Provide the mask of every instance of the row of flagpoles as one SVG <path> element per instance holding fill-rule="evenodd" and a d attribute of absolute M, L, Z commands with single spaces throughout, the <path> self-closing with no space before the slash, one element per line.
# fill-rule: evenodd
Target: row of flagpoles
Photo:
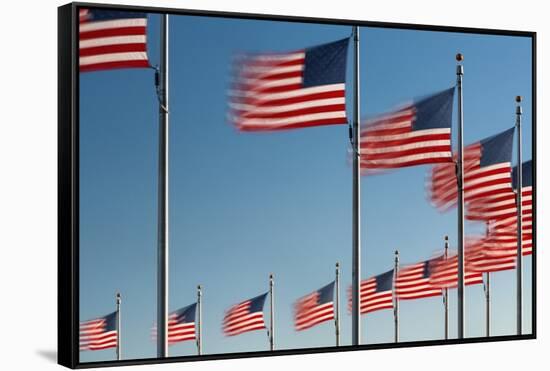
<path fill-rule="evenodd" d="M 463 145 L 463 56 L 457 53 L 456 88 L 458 99 L 458 154 L 453 158 L 451 147 L 451 121 L 454 87 L 368 122 L 360 129 L 359 60 L 359 28 L 353 25 L 351 37 L 353 48 L 353 65 L 352 120 L 350 125 L 346 116 L 345 91 L 346 85 L 345 72 L 349 38 L 289 53 L 246 55 L 238 60 L 236 79 L 230 95 L 231 120 L 240 131 L 272 131 L 348 123 L 352 154 L 352 282 L 351 287 L 352 345 L 361 344 L 360 314 L 370 311 L 366 297 L 389 277 L 392 282 L 390 299 L 372 310 L 383 309 L 391 304 L 395 317 L 395 341 L 399 340 L 398 301 L 393 292 L 399 279 L 399 258 L 396 251 L 394 270 L 367 280 L 361 283 L 360 179 L 363 172 L 378 171 L 434 163 L 433 180 L 440 173 L 447 176 L 443 189 L 450 184 L 451 197 L 442 199 L 443 203 L 456 204 L 458 209 L 457 240 L 456 270 L 458 339 L 465 338 L 465 309 L 464 290 L 468 280 L 466 272 L 464 227 L 465 209 L 476 196 L 471 196 L 470 187 L 483 172 L 484 147 L 491 138 L 472 148 Z M 150 67 L 146 52 L 147 14 L 82 8 L 79 12 L 80 26 L 80 72 L 117 68 Z M 154 70 L 159 108 L 158 241 L 157 357 L 167 357 L 170 340 L 171 316 L 168 312 L 168 208 L 169 68 L 168 15 L 161 13 L 160 52 L 160 66 Z M 517 323 L 517 335 L 522 333 L 522 242 L 524 235 L 522 223 L 521 100 L 518 96 L 515 127 L 518 133 L 516 217 Z M 240 331 L 231 320 L 239 324 L 242 316 L 255 314 L 248 310 L 264 303 L 265 295 L 236 305 L 226 324 L 230 333 Z M 269 297 L 271 304 L 269 338 L 271 351 L 275 349 L 273 277 L 270 277 Z M 336 344 L 340 343 L 339 322 L 339 270 L 337 266 L 336 291 L 336 312 L 331 319 L 336 318 Z M 445 338 L 448 339 L 448 287 L 444 287 L 445 321 Z M 117 296 L 116 333 L 120 336 L 120 296 Z M 250 329 L 263 328 L 263 320 L 251 316 Z M 486 287 L 487 313 L 489 313 L 489 272 L 487 272 Z M 201 320 L 201 289 L 197 300 L 199 328 Z M 103 316 L 102 326 L 110 329 L 111 319 Z M 438 202 L 438 184 L 435 180 L 433 201 Z M 479 152 L 472 165 L 471 151 L 477 148 Z M 84 322 L 84 332 L 98 320 Z M 113 45 L 106 44 L 106 36 L 113 37 Z M 197 345 L 199 354 L 201 350 L 199 329 Z M 446 242 L 444 261 L 452 260 L 448 257 Z M 117 354 L 120 359 L 120 344 L 117 340 Z M 482 200 L 494 196 L 489 192 Z M 487 217 L 487 223 L 498 222 Z"/>
<path fill-rule="evenodd" d="M 456 271 L 449 271 L 449 265 L 444 265 L 450 261 L 448 253 L 448 238 L 445 237 L 444 254 L 428 261 L 400 267 L 399 252 L 395 251 L 394 266 L 392 270 L 370 278 L 361 282 L 362 310 L 361 314 L 387 309 L 393 309 L 394 325 L 394 341 L 399 343 L 399 301 L 404 300 L 419 299 L 442 295 L 444 307 L 444 339 L 449 339 L 449 306 L 448 289 L 456 285 Z M 335 280 L 323 287 L 297 300 L 294 305 L 294 325 L 296 331 L 302 331 L 328 321 L 333 321 L 335 328 L 335 344 L 340 347 L 340 264 L 336 262 Z M 275 350 L 275 324 L 274 277 L 272 273 L 269 277 L 269 288 L 268 292 L 236 304 L 228 309 L 224 317 L 223 330 L 226 336 L 234 336 L 247 332 L 267 329 L 264 319 L 264 302 L 269 295 L 269 326 L 267 331 L 270 350 Z M 121 322 L 121 293 L 116 293 L 116 311 L 107 315 L 80 323 L 80 350 L 101 350 L 115 347 L 117 360 L 122 359 Z M 198 355 L 202 355 L 202 323 L 203 287 L 197 285 L 197 302 L 172 312 L 168 316 L 167 344 L 171 345 L 186 341 L 195 341 Z M 486 276 L 484 287 L 486 302 L 486 336 L 490 336 L 490 317 L 489 272 L 485 272 Z M 480 271 L 466 278 L 466 284 L 483 284 Z M 152 332 L 154 340 L 159 336 L 155 325 Z M 434 276 L 434 284 L 429 282 Z M 351 296 L 347 301 L 351 303 Z"/>

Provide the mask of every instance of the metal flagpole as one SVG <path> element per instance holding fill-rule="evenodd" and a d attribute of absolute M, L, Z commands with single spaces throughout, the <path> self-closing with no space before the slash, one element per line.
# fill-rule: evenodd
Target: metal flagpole
<path fill-rule="evenodd" d="M 490 305 L 490 272 L 486 272 L 485 275 L 485 283 L 484 287 L 486 303 L 486 336 L 489 337 L 490 335 L 490 314 L 491 310 Z"/>
<path fill-rule="evenodd" d="M 394 272 L 393 288 L 394 306 L 394 340 L 396 343 L 399 342 L 399 302 L 396 293 L 396 283 L 398 275 L 399 265 L 399 251 L 397 250 L 395 251 Z"/>
<path fill-rule="evenodd" d="M 340 309 L 339 305 L 340 301 L 340 266 L 339 262 L 336 262 L 336 267 L 335 288 L 336 292 L 335 299 L 335 330 L 336 342 L 336 346 L 340 346 Z"/>
<path fill-rule="evenodd" d="M 272 352 L 275 348 L 274 337 L 274 275 L 270 273 L 269 280 L 269 284 L 270 306 L 270 326 L 269 335 L 270 349 Z"/>
<path fill-rule="evenodd" d="M 200 355 L 202 354 L 202 286 L 198 284 L 197 289 L 197 309 L 196 307 L 197 313 L 197 338 L 196 342 L 197 346 L 197 354 Z"/>
<path fill-rule="evenodd" d="M 459 340 L 465 337 L 465 323 L 464 325 L 465 315 L 464 274 L 464 200 L 463 177 L 464 166 L 463 165 L 463 93 L 462 89 L 463 77 L 463 67 L 461 63 L 463 60 L 463 54 L 456 54 L 457 68 L 456 72 L 457 76 L 458 102 L 458 144 L 457 175 L 458 197 L 457 203 L 458 205 L 458 233 L 457 237 L 458 241 L 458 284 L 457 288 L 458 300 L 458 327 L 457 331 Z"/>
<path fill-rule="evenodd" d="M 360 222 L 360 146 L 359 119 L 360 114 L 359 101 L 359 31 L 358 26 L 353 26 L 354 58 L 354 76 L 353 105 L 354 109 L 353 114 L 353 135 L 354 139 L 352 144 L 353 150 L 353 170 L 352 223 L 352 326 L 352 345 L 359 345 L 361 340 L 360 307 L 360 253 L 361 245 Z"/>
<path fill-rule="evenodd" d="M 448 289 L 446 286 L 443 290 L 444 299 L 444 332 L 445 340 L 449 340 L 449 300 Z M 448 253 L 449 245 L 448 236 L 445 236 L 444 255 L 444 259 L 447 260 L 448 258 Z"/>
<path fill-rule="evenodd" d="M 517 334 L 522 335 L 523 291 L 523 275 L 522 238 L 522 142 L 521 123 L 522 109 L 521 105 L 522 97 L 517 95 L 516 100 L 517 104 L 516 109 L 516 120 L 517 136 L 518 140 L 517 145 L 517 223 L 517 270 L 516 268 L 517 276 Z"/>
<path fill-rule="evenodd" d="M 163 358 L 168 356 L 167 335 L 168 301 L 168 183 L 168 164 L 169 110 L 168 87 L 168 37 L 169 23 L 167 14 L 161 14 L 160 33 L 161 40 L 160 47 L 160 86 L 158 87 L 159 103 L 159 159 L 158 200 L 158 264 L 157 315 L 158 330 L 157 345 L 157 357 Z"/>
<path fill-rule="evenodd" d="M 485 272 L 485 281 L 484 288 L 486 304 L 485 308 L 486 310 L 486 337 L 490 337 L 490 330 L 491 320 L 490 316 L 491 312 L 490 291 L 490 272 Z M 486 236 L 488 236 L 489 232 L 488 228 L 490 227 L 487 224 L 486 231 Z"/>
<path fill-rule="evenodd" d="M 121 360 L 122 358 L 121 334 L 121 295 L 118 291 L 116 294 L 116 321 L 117 341 L 116 352 L 117 360 Z"/>

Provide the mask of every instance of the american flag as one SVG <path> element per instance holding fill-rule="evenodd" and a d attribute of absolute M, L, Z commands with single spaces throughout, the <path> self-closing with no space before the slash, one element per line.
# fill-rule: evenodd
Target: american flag
<path fill-rule="evenodd" d="M 512 185 L 515 187 L 505 194 L 476 200 L 469 204 L 467 216 L 471 219 L 478 220 L 486 220 L 488 223 L 488 234 L 490 238 L 489 245 L 500 253 L 507 250 L 512 255 L 516 249 L 517 241 L 517 210 L 516 206 L 517 180 L 517 165 L 512 172 Z M 522 242 L 524 255 L 532 254 L 532 160 L 522 163 L 522 225 L 523 233 Z"/>
<path fill-rule="evenodd" d="M 467 204 L 466 209 L 465 217 L 470 220 L 488 221 L 492 220 L 505 219 L 516 216 L 517 212 L 516 203 L 516 194 L 511 187 L 508 191 L 503 193 L 473 200 Z"/>
<path fill-rule="evenodd" d="M 517 213 L 516 203 L 517 183 L 517 166 L 512 169 L 512 187 L 505 193 L 474 200 L 468 206 L 466 217 L 471 220 L 483 220 L 487 221 L 501 219 L 507 219 L 512 217 L 516 217 Z M 532 219 L 532 161 L 530 160 L 523 163 L 522 168 L 522 207 L 523 221 L 529 223 Z"/>
<path fill-rule="evenodd" d="M 145 68 L 150 66 L 147 55 L 146 33 L 147 25 L 147 17 L 145 13 L 80 8 L 79 13 L 79 58 L 80 72 L 84 72 L 120 68 Z"/>
<path fill-rule="evenodd" d="M 508 218 L 508 219 L 493 221 L 489 225 L 492 230 L 491 234 L 495 236 L 496 240 L 501 248 L 506 249 L 516 250 L 517 246 L 517 217 Z M 532 229 L 531 222 L 528 221 L 521 225 L 523 231 L 522 238 L 522 255 L 528 255 L 532 254 Z M 526 217 L 524 216 L 523 220 L 525 221 Z"/>
<path fill-rule="evenodd" d="M 515 246 L 511 248 L 502 243 L 499 236 L 489 229 L 486 237 L 480 238 L 471 238 L 467 241 L 466 246 L 465 262 L 469 271 L 476 272 L 492 272 L 515 269 L 516 265 L 516 251 Z"/>
<path fill-rule="evenodd" d="M 304 330 L 312 327 L 320 323 L 334 319 L 334 289 L 335 283 L 334 281 L 329 284 L 316 291 L 301 298 L 295 303 L 295 329 L 298 331 Z"/>
<path fill-rule="evenodd" d="M 393 308 L 393 284 L 394 272 L 393 269 L 389 271 L 362 281 L 360 285 L 360 310 L 361 314 L 365 314 L 371 312 L 384 309 L 389 309 Z M 348 308 L 351 312 L 352 299 L 351 294 L 351 287 L 348 290 Z"/>
<path fill-rule="evenodd" d="M 441 287 L 432 285 L 431 280 L 432 270 L 434 262 L 443 259 L 443 257 L 437 257 L 415 264 L 409 265 L 399 269 L 395 284 L 395 291 L 396 297 L 400 300 L 410 300 L 442 295 L 442 291 Z"/>
<path fill-rule="evenodd" d="M 445 259 L 440 259 L 432 261 L 430 283 L 433 287 L 446 288 L 458 287 L 458 256 L 455 254 Z M 464 281 L 465 285 L 481 284 L 483 281 L 482 273 L 478 272 L 470 271 L 468 265 L 466 264 L 467 258 L 465 257 L 464 270 L 465 268 Z"/>
<path fill-rule="evenodd" d="M 523 242 L 524 254 L 529 253 L 530 255 L 532 248 L 532 224 L 533 216 L 532 209 L 533 179 L 532 159 L 522 164 L 522 217 Z M 517 191 L 517 166 L 513 169 L 512 177 L 514 186 Z M 517 230 L 517 223 L 515 223 Z"/>
<path fill-rule="evenodd" d="M 118 339 L 116 321 L 117 323 L 117 313 L 114 312 L 105 316 L 80 323 L 80 331 L 79 329 L 80 337 L 80 350 L 91 350 L 91 351 L 107 349 L 116 347 Z"/>
<path fill-rule="evenodd" d="M 368 121 L 361 131 L 361 168 L 367 170 L 388 169 L 452 161 L 451 138 L 452 109 L 453 105 L 454 87 L 435 94 L 397 110 Z"/>
<path fill-rule="evenodd" d="M 195 320 L 197 303 L 194 303 L 190 305 L 179 309 L 169 314 L 168 323 L 168 344 L 171 345 L 175 343 L 190 340 L 195 340 L 196 338 Z M 152 338 L 156 340 L 157 333 L 157 329 L 155 325 L 152 330 Z"/>
<path fill-rule="evenodd" d="M 345 100 L 345 77 L 349 38 L 338 41 L 292 52 L 282 53 L 244 55 L 237 59 L 235 66 L 237 73 L 230 95 L 230 109 L 229 118 L 240 131 L 268 131 L 347 123 Z"/>
<path fill-rule="evenodd" d="M 503 132 L 475 143 L 464 148 L 464 194 L 465 202 L 470 202 L 476 199 L 501 195 L 509 193 L 512 186 L 511 171 L 511 163 L 513 140 L 515 128 L 511 128 Z M 457 180 L 455 164 L 438 164 L 434 166 L 431 173 L 430 196 L 434 205 L 440 209 L 446 210 L 457 204 Z"/>
<path fill-rule="evenodd" d="M 266 329 L 263 314 L 263 308 L 267 293 L 266 293 L 237 304 L 228 309 L 226 312 L 223 323 L 223 330 L 226 336 L 234 336 L 245 332 L 263 329 Z"/>

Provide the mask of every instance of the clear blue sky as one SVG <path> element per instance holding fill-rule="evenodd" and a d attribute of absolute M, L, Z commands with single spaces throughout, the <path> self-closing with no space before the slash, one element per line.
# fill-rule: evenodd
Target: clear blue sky
<path fill-rule="evenodd" d="M 347 126 L 330 126 L 275 133 L 239 133 L 225 120 L 231 58 L 238 51 L 286 51 L 328 42 L 350 35 L 352 27 L 182 16 L 172 16 L 170 34 L 170 311 L 195 302 L 197 284 L 204 285 L 204 353 L 268 350 L 267 332 L 257 331 L 226 339 L 221 332 L 223 313 L 231 305 L 267 291 L 269 272 L 275 273 L 277 342 L 278 349 L 330 346 L 334 344 L 334 324 L 326 323 L 298 334 L 293 330 L 292 305 L 297 298 L 334 280 L 334 262 L 342 263 L 342 343 L 351 344 L 351 319 L 345 308 L 346 290 L 351 281 L 351 170 L 348 159 Z M 122 337 L 124 359 L 149 358 L 157 355 L 149 333 L 156 317 L 156 274 L 158 111 L 153 84 L 153 71 L 143 69 L 87 73 L 80 76 L 80 320 L 91 318 L 114 311 L 116 290 L 121 290 L 123 301 Z M 370 28 L 361 28 L 361 115 L 377 114 L 413 98 L 455 85 L 455 52 L 465 54 L 464 101 L 464 139 L 467 144 L 514 126 L 514 96 L 524 95 L 524 159 L 531 159 L 531 47 L 529 38 Z M 421 261 L 443 247 L 443 235 L 449 234 L 452 247 L 456 246 L 456 210 L 442 215 L 426 200 L 425 181 L 430 166 L 420 166 L 362 179 L 362 265 L 363 279 L 392 268 L 394 249 L 400 250 L 403 264 Z M 443 338 L 443 305 L 440 297 L 401 302 L 401 336 L 403 341 Z M 515 329 L 515 271 L 492 274 L 493 335 L 513 334 Z M 362 316 L 363 343 L 392 342 L 393 318 L 390 309 Z M 467 287 L 467 336 L 484 336 L 484 303 L 482 287 Z M 525 332 L 531 332 L 531 257 L 525 258 Z M 158 63 L 159 16 L 149 15 L 149 55 L 153 65 Z M 114 350 L 81 353 L 81 361 L 113 360 Z M 193 341 L 170 346 L 170 355 L 191 355 L 197 352 Z M 451 336 L 456 336 L 456 290 L 451 291 Z M 484 230 L 479 223 L 467 223 L 466 233 L 471 234 Z M 348 82 L 353 81 L 349 64 Z"/>

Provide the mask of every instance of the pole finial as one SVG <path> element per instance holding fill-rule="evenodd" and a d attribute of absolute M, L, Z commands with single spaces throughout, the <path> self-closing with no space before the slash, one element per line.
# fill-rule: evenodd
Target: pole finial
<path fill-rule="evenodd" d="M 445 241 L 448 241 L 449 239 L 448 235 L 445 235 L 444 237 Z"/>
<path fill-rule="evenodd" d="M 519 96 L 516 96 L 515 100 L 517 103 L 521 103 L 522 101 L 522 96 L 518 95 Z"/>
<path fill-rule="evenodd" d="M 202 286 L 200 283 L 197 287 L 197 288 L 199 291 L 202 290 Z"/>
<path fill-rule="evenodd" d="M 455 59 L 456 57 L 456 61 L 458 62 L 462 62 L 464 59 L 464 57 L 462 53 L 457 53 Z"/>
<path fill-rule="evenodd" d="M 336 264 L 336 268 L 339 268 L 340 266 L 340 264 L 337 260 Z"/>

